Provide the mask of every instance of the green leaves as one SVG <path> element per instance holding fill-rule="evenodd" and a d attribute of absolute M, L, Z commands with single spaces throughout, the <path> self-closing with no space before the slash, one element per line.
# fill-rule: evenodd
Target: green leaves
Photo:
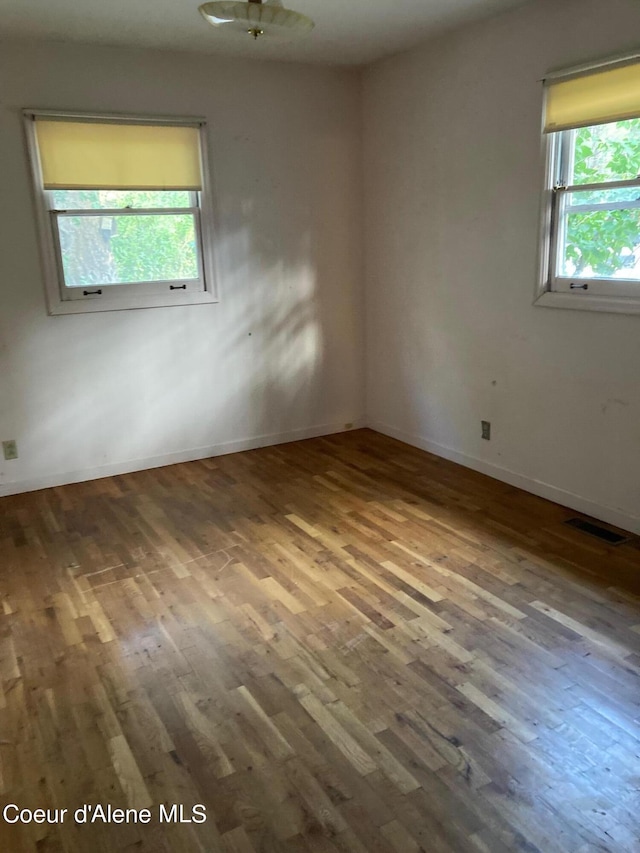
<path fill-rule="evenodd" d="M 638 209 L 606 210 L 572 213 L 569 206 L 566 224 L 566 236 L 564 249 L 565 275 L 586 276 L 592 275 L 610 277 L 634 266 L 636 257 L 640 258 L 640 217 Z M 635 119 L 573 130 L 573 175 L 569 177 L 572 184 L 590 184 L 635 179 L 640 172 L 640 121 Z M 580 203 L 596 203 L 614 200 L 606 191 L 595 191 L 583 196 Z"/>
<path fill-rule="evenodd" d="M 571 183 L 577 184 L 606 182 L 636 178 L 640 172 L 640 121 L 636 119 L 574 130 L 574 168 Z"/>
<path fill-rule="evenodd" d="M 629 267 L 633 262 L 633 252 L 640 240 L 640 210 L 603 211 L 569 214 L 567 221 L 565 256 L 575 268 L 573 272 L 566 270 L 566 274 L 576 276 L 593 274 L 608 277 Z"/>
<path fill-rule="evenodd" d="M 190 211 L 191 199 L 188 191 L 57 190 L 52 194 L 56 210 L 91 211 L 91 215 L 62 215 L 57 218 L 66 284 L 71 287 L 92 284 L 121 284 L 152 281 L 168 281 L 198 278 L 198 257 L 194 216 Z M 169 208 L 176 208 L 184 212 L 160 213 Z M 133 214 L 137 210 L 149 210 L 157 212 Z M 123 212 L 115 214 L 102 213 L 111 209 Z"/>

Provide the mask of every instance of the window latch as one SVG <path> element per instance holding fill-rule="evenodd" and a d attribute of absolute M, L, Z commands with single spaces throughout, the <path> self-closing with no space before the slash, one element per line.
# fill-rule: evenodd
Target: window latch
<path fill-rule="evenodd" d="M 577 289 L 588 290 L 588 284 L 586 283 L 582 284 L 572 283 L 574 282 L 570 283 L 570 289 L 575 290 L 573 289 Z"/>

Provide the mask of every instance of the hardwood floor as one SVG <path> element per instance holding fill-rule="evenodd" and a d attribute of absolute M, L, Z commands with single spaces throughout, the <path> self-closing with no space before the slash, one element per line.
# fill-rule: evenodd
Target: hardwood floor
<path fill-rule="evenodd" d="M 10 825 L 0 817 L 0 851 L 160 851 L 417 853 L 569 853 L 640 851 L 640 556 L 638 539 L 614 549 L 561 523 L 575 513 L 367 430 L 12 497 L 0 500 L 0 793 L 3 805 L 70 810 L 62 823 Z M 151 810 L 149 824 L 75 823 L 72 812 L 84 804 Z M 159 805 L 207 806 L 205 823 L 159 823 Z"/>

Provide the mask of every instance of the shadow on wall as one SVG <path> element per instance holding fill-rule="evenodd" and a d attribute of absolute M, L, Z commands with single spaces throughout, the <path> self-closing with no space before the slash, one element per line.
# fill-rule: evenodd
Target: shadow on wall
<path fill-rule="evenodd" d="M 359 91 L 355 76 L 348 86 L 342 72 L 301 68 L 275 63 L 262 68 L 190 57 L 165 58 L 137 51 L 101 54 L 86 76 L 88 47 L 38 47 L 39 62 L 56 64 L 55 79 L 38 74 L 34 48 L 3 54 L 2 66 L 11 69 L 12 83 L 0 110 L 1 159 L 8 164 L 4 194 L 13 214 L 3 221 L 0 284 L 6 299 L 0 320 L 10 358 L 3 356 L 0 368 L 11 373 L 0 385 L 8 390 L 0 404 L 1 438 L 18 438 L 21 458 L 10 466 L 0 463 L 0 482 L 24 481 L 253 438 L 352 420 L 362 405 L 358 380 L 362 369 L 360 284 Z M 121 110 L 203 114 L 208 116 L 217 228 L 219 304 L 46 317 L 20 110 L 28 102 L 56 107 L 60 91 L 66 91 L 70 108 L 94 103 L 97 110 L 110 108 L 117 93 Z M 104 89 L 104 67 L 119 68 Z M 140 85 L 129 86 L 133 74 Z"/>
<path fill-rule="evenodd" d="M 265 209 L 255 200 L 231 201 L 218 214 L 224 224 L 217 237 L 218 282 L 221 301 L 216 305 L 101 313 L 48 319 L 48 330 L 58 354 L 54 379 L 23 400 L 25 424 L 29 424 L 29 439 L 44 470 L 63 471 L 110 464 L 314 426 L 323 422 L 323 390 L 327 387 L 324 360 L 325 348 L 317 254 L 325 249 L 313 244 L 308 216 L 286 220 L 286 238 L 282 237 L 283 224 L 273 220 L 271 206 Z M 24 335 L 24 346 L 34 336 Z M 64 345 L 59 339 L 66 327 Z"/>
<path fill-rule="evenodd" d="M 258 435 L 281 432 L 318 423 L 323 411 L 324 336 L 318 263 L 312 243 L 309 223 L 297 238 L 297 256 L 284 261 L 286 254 L 277 228 L 272 221 L 263 221 L 254 201 L 242 204 L 242 221 L 257 226 L 238 229 L 223 241 L 222 251 L 226 254 L 232 273 L 222 276 L 227 290 L 236 289 L 236 297 L 231 302 L 233 314 L 225 328 L 221 358 L 228 358 L 230 371 L 234 370 L 235 354 L 241 353 L 245 362 L 241 377 L 229 376 L 228 403 L 242 419 L 242 433 Z"/>

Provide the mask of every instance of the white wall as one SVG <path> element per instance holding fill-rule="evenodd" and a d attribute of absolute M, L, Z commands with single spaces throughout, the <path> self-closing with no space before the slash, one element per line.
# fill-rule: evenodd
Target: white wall
<path fill-rule="evenodd" d="M 362 290 L 361 285 L 360 79 L 357 73 L 284 64 L 217 60 L 210 56 L 50 44 L 4 44 L 0 53 L 0 161 L 2 165 L 2 208 L 0 234 L 0 439 L 17 438 L 20 458 L 9 463 L 0 458 L 0 494 L 116 472 L 339 429 L 363 416 Z M 209 121 L 210 152 L 216 191 L 220 304 L 50 317 L 46 313 L 20 112 L 25 107 L 205 116 Z"/>
<path fill-rule="evenodd" d="M 361 418 L 364 408 L 360 197 L 364 175 L 366 240 L 368 421 L 374 427 L 610 521 L 640 531 L 640 317 L 533 308 L 540 184 L 540 79 L 548 69 L 630 49 L 640 28 L 640 5 L 634 0 L 537 0 L 529 6 L 456 32 L 367 70 L 364 95 L 365 160 L 361 171 L 360 82 L 357 73 L 284 64 L 218 60 L 210 56 L 50 44 L 6 43 L 0 52 L 0 155 L 3 177 L 0 241 L 0 439 L 17 438 L 21 458 L 0 464 L 0 494 L 334 430 Z M 20 119 L 23 106 L 207 116 L 216 191 L 221 302 L 217 305 L 47 317 Z M 479 420 L 493 423 L 492 442 L 480 440 Z"/>
<path fill-rule="evenodd" d="M 640 317 L 534 307 L 540 187 L 541 79 L 548 70 L 632 49 L 640 32 L 640 4 L 626 0 L 537 0 L 529 6 L 464 29 L 371 68 L 365 76 L 364 99 L 368 396 L 368 420 L 378 429 L 581 510 L 640 532 Z M 492 421 L 493 437 L 489 443 L 480 438 L 480 419 Z"/>

